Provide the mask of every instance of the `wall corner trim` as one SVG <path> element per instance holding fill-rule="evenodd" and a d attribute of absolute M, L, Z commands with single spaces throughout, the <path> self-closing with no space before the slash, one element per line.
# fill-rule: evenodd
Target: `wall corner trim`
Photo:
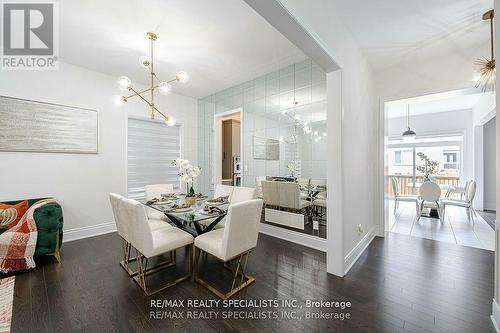
<path fill-rule="evenodd" d="M 96 225 L 83 227 L 66 230 L 64 231 L 63 242 L 64 243 L 82 239 L 101 235 L 117 231 L 116 228 L 115 222 L 109 222 L 107 223 L 98 224 Z"/>
<path fill-rule="evenodd" d="M 376 226 L 372 226 L 372 227 L 359 242 L 346 256 L 344 262 L 344 267 L 346 267 L 344 275 L 348 273 L 348 272 L 357 261 L 376 236 Z"/>

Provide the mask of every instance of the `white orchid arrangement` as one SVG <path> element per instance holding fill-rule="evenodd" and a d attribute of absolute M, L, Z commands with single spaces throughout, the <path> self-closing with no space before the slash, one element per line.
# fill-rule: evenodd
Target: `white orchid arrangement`
<path fill-rule="evenodd" d="M 299 168 L 299 161 L 293 160 L 291 162 L 286 165 L 286 167 L 288 171 L 291 175 L 293 177 L 294 177 Z"/>
<path fill-rule="evenodd" d="M 195 192 L 193 186 L 194 179 L 196 179 L 201 173 L 201 168 L 198 166 L 193 166 L 189 161 L 189 160 L 178 158 L 171 163 L 175 166 L 177 166 L 180 168 L 179 177 L 180 181 L 186 182 L 186 196 L 195 196 Z"/>

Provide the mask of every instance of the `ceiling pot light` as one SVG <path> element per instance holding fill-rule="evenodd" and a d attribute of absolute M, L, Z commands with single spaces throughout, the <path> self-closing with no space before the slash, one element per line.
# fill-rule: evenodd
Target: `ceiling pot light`
<path fill-rule="evenodd" d="M 186 83 L 189 79 L 189 75 L 185 72 L 183 71 L 181 71 L 177 73 L 176 78 L 179 82 L 184 83 Z"/>
<path fill-rule="evenodd" d="M 415 139 L 416 135 L 416 134 L 410 127 L 410 106 L 408 103 L 407 118 L 407 127 L 406 131 L 404 131 L 402 135 L 403 139 L 407 140 L 411 140 Z"/>
<path fill-rule="evenodd" d="M 170 93 L 172 88 L 170 84 L 166 82 L 161 82 L 158 87 L 159 92 L 164 95 L 166 95 Z"/>
<path fill-rule="evenodd" d="M 119 89 L 123 91 L 129 90 L 129 89 L 131 86 L 131 79 L 126 76 L 120 76 L 117 80 L 116 82 L 118 86 Z"/>

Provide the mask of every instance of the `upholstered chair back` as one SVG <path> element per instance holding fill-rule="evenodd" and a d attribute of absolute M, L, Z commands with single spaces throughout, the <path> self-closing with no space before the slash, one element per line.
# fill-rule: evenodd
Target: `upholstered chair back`
<path fill-rule="evenodd" d="M 152 233 L 146 212 L 144 206 L 136 200 L 124 198 L 123 203 L 127 217 L 126 219 L 131 245 L 147 257 L 151 255 L 153 246 L 153 242 Z"/>
<path fill-rule="evenodd" d="M 217 183 L 214 194 L 214 198 L 229 196 L 229 201 L 231 201 L 231 197 L 233 192 L 234 187 L 233 186 L 218 184 Z"/>
<path fill-rule="evenodd" d="M 279 182 L 279 206 L 281 207 L 293 209 L 300 209 L 300 188 L 299 184 L 290 182 Z"/>
<path fill-rule="evenodd" d="M 229 260 L 257 246 L 257 244 L 263 201 L 260 199 L 253 199 L 253 200 L 236 203 L 229 206 L 225 224 L 224 232 L 221 245 L 224 258 L 220 259 Z"/>
<path fill-rule="evenodd" d="M 123 220 L 127 217 L 125 217 L 125 213 L 122 208 L 121 203 L 121 202 L 123 198 L 121 195 L 114 193 L 110 193 L 109 198 L 112 209 L 117 230 L 118 234 L 124 239 L 128 241 L 128 236 L 126 232 L 125 221 Z"/>
<path fill-rule="evenodd" d="M 476 182 L 471 180 L 467 188 L 466 195 L 466 201 L 471 204 L 472 204 L 473 201 L 476 193 Z"/>
<path fill-rule="evenodd" d="M 256 188 L 242 187 L 234 187 L 231 198 L 231 204 L 250 200 L 255 199 Z"/>
<path fill-rule="evenodd" d="M 311 186 L 321 186 L 326 187 L 327 185 L 327 179 L 323 178 L 311 178 L 310 181 Z M 322 191 L 318 193 L 317 198 L 325 198 L 327 197 L 327 193 L 326 191 Z"/>
<path fill-rule="evenodd" d="M 146 196 L 146 200 L 150 200 L 156 198 L 161 199 L 161 194 L 173 193 L 174 189 L 173 184 L 155 184 L 151 185 L 146 185 L 145 188 Z"/>
<path fill-rule="evenodd" d="M 262 194 L 265 205 L 279 206 L 280 203 L 279 198 L 280 200 L 279 186 L 280 182 L 270 181 L 261 181 L 262 187 Z"/>
<path fill-rule="evenodd" d="M 441 195 L 441 189 L 437 183 L 430 181 L 426 181 L 424 182 L 423 182 L 420 188 L 419 193 L 420 196 L 423 200 L 433 202 L 438 201 Z"/>
<path fill-rule="evenodd" d="M 255 179 L 256 186 L 257 192 L 257 196 L 262 196 L 262 182 L 266 180 L 266 176 L 257 176 Z"/>

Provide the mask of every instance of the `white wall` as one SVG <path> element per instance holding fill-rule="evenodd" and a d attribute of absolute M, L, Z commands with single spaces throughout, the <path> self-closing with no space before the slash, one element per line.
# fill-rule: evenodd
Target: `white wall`
<path fill-rule="evenodd" d="M 495 186 L 496 172 L 496 127 L 496 117 L 485 124 L 483 128 L 483 138 L 484 174 L 484 208 L 488 210 L 496 210 L 496 190 Z"/>
<path fill-rule="evenodd" d="M 100 140 L 98 154 L 70 154 L 48 153 L 0 152 L 0 201 L 49 196 L 54 196 L 62 205 L 64 213 L 64 227 L 66 231 L 113 222 L 113 218 L 109 203 L 108 194 L 113 191 L 125 195 L 127 191 L 126 176 L 127 169 L 126 150 L 126 135 L 127 113 L 148 117 L 149 112 L 144 103 L 138 100 L 129 102 L 120 109 L 112 103 L 112 96 L 121 94 L 115 85 L 116 78 L 75 66 L 61 63 L 58 71 L 2 71 L 0 78 L 0 95 L 10 96 L 47 102 L 95 109 L 99 111 Z M 158 97 L 159 109 L 173 115 L 184 124 L 183 150 L 186 158 L 196 161 L 197 127 L 197 103 L 195 99 L 173 94 L 166 97 Z"/>
<path fill-rule="evenodd" d="M 473 109 L 464 110 L 434 113 L 411 116 L 411 128 L 420 136 L 425 136 L 451 134 L 464 133 L 463 159 L 463 177 L 468 180 L 474 178 L 474 139 L 473 116 Z M 387 121 L 388 137 L 399 137 L 406 128 L 406 117 L 400 117 L 396 118 L 389 118 Z"/>
<path fill-rule="evenodd" d="M 294 0 L 279 0 L 285 7 L 311 34 L 317 38 L 342 69 L 341 80 L 341 96 L 338 95 L 338 81 L 340 77 L 332 72 L 327 75 L 328 141 L 329 150 L 328 169 L 328 186 L 335 185 L 333 196 L 329 196 L 328 207 L 333 207 L 329 211 L 329 218 L 340 211 L 342 222 L 341 226 L 336 225 L 328 231 L 328 271 L 338 275 L 344 275 L 345 271 L 355 260 L 363 245 L 360 241 L 372 239 L 370 234 L 378 225 L 378 202 L 376 201 L 377 185 L 376 161 L 378 161 L 377 148 L 378 118 L 375 104 L 373 78 L 371 69 L 351 35 L 336 16 L 334 4 L 327 0 L 308 1 Z M 343 233 L 343 244 L 342 251 L 345 259 L 343 267 L 338 266 L 333 258 L 338 250 L 334 234 L 339 232 Z M 335 204 L 335 200 L 341 200 L 343 206 L 339 209 Z M 340 149 L 341 161 L 337 160 L 336 154 Z M 342 146 L 337 148 L 337 139 L 341 139 Z M 336 106 L 340 98 L 342 103 L 341 109 Z M 342 121 L 341 128 L 332 122 Z M 363 231 L 358 233 L 358 223 L 362 226 Z M 339 129 L 342 133 L 333 133 Z M 338 173 L 342 174 L 338 182 Z M 338 210 L 332 213 L 332 209 Z"/>

